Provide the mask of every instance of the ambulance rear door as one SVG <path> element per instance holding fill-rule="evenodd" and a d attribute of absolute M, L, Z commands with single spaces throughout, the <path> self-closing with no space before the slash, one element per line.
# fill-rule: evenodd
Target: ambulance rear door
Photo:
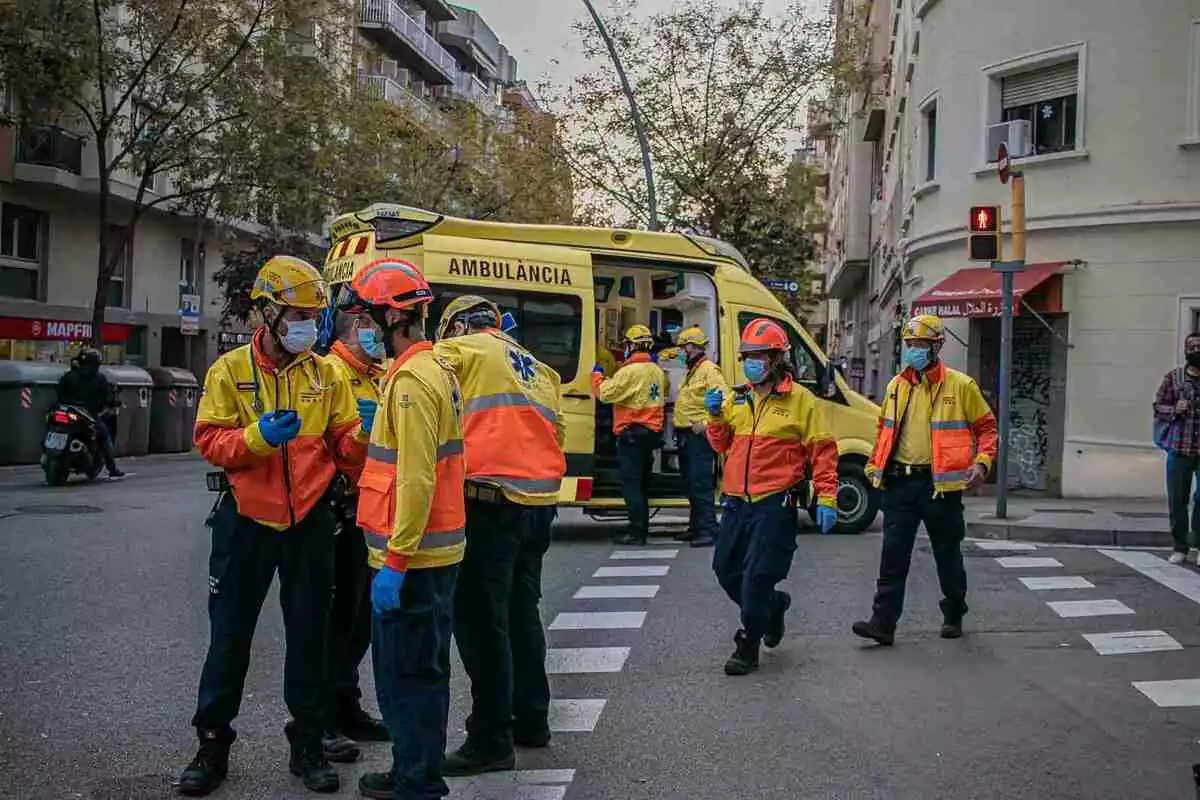
<path fill-rule="evenodd" d="M 569 248 L 448 236 L 424 235 L 419 259 L 436 297 L 429 316 L 432 329 L 447 304 L 464 293 L 485 296 L 514 317 L 517 326 L 513 336 L 537 358 L 557 371 L 562 379 L 562 406 L 567 432 L 565 447 L 567 474 L 560 495 L 560 504 L 586 503 L 591 497 L 594 460 L 595 401 L 591 393 L 590 372 L 595 360 L 595 302 L 591 257 L 587 252 Z"/>

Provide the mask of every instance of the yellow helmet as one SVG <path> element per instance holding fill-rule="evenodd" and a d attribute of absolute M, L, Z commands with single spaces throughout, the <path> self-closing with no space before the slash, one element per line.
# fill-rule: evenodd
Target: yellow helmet
<path fill-rule="evenodd" d="M 925 314 L 910 318 L 904 325 L 902 336 L 904 341 L 922 340 L 927 341 L 941 341 L 945 339 L 944 326 L 940 318 L 931 314 Z"/>
<path fill-rule="evenodd" d="M 681 331 L 678 335 L 676 341 L 677 345 L 682 346 L 686 344 L 691 344 L 703 347 L 707 345 L 709 341 L 707 337 L 699 326 L 692 326 Z"/>
<path fill-rule="evenodd" d="M 650 330 L 646 325 L 640 324 L 635 324 L 625 332 L 624 341 L 636 344 L 653 344 L 653 336 Z"/>
<path fill-rule="evenodd" d="M 454 319 L 474 309 L 478 309 L 476 313 L 493 315 L 494 319 L 493 326 L 499 326 L 501 318 L 501 313 L 497 305 L 491 301 L 483 297 L 475 295 L 464 295 L 457 298 L 447 305 L 440 317 L 435 339 L 440 340 L 444 338 L 449 330 Z"/>
<path fill-rule="evenodd" d="M 257 273 L 250 296 L 252 301 L 263 300 L 283 306 L 310 309 L 322 308 L 326 305 L 327 295 L 325 283 L 315 267 L 302 259 L 285 255 L 277 255 L 267 260 Z"/>

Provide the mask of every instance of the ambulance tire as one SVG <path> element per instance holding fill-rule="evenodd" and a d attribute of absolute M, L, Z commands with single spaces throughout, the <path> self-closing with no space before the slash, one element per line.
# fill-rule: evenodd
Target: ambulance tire
<path fill-rule="evenodd" d="M 855 458 L 844 458 L 839 464 L 839 484 L 838 491 L 839 521 L 833 532 L 841 534 L 858 534 L 867 530 L 874 521 L 879 511 L 881 496 L 879 491 L 873 487 L 865 473 L 865 464 L 863 460 Z M 815 525 L 816 513 L 815 497 L 808 507 L 809 514 Z"/>

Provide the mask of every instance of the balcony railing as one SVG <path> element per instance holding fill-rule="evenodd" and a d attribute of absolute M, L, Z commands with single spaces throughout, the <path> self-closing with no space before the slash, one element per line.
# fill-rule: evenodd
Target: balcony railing
<path fill-rule="evenodd" d="M 359 18 L 362 25 L 369 27 L 380 27 L 389 30 L 416 52 L 420 54 L 450 82 L 457 80 L 459 71 L 455 58 L 427 32 L 424 27 L 409 15 L 393 0 L 360 0 Z"/>
<path fill-rule="evenodd" d="M 17 162 L 51 167 L 78 175 L 81 174 L 83 139 L 62 129 L 51 127 L 45 128 L 30 128 L 21 131 L 18 143 Z"/>
<path fill-rule="evenodd" d="M 432 106 L 416 96 L 399 83 L 386 75 L 360 72 L 358 78 L 360 85 L 371 97 L 389 102 L 393 105 L 410 110 L 420 119 L 429 124 L 438 124 L 442 118 Z"/>

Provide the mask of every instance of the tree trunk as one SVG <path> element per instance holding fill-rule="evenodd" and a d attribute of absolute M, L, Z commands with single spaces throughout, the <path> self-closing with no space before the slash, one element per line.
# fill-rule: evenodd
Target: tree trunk
<path fill-rule="evenodd" d="M 107 142 L 98 139 L 96 144 L 100 159 L 98 205 L 99 252 L 91 321 L 91 346 L 102 350 L 103 338 L 102 329 L 107 303 L 107 296 L 113 267 L 110 263 L 108 233 L 111 176 L 104 163 Z"/>

